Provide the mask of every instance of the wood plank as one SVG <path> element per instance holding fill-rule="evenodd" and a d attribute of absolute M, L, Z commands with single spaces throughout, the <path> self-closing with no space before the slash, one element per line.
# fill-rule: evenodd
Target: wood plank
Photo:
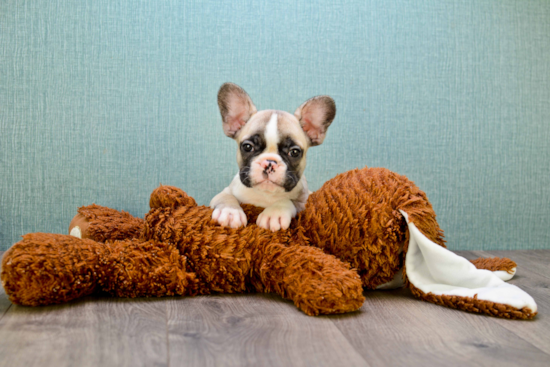
<path fill-rule="evenodd" d="M 527 292 L 535 299 L 538 309 L 538 315 L 531 321 L 516 323 L 507 322 L 507 320 L 503 320 L 497 319 L 497 323 L 515 334 L 520 338 L 527 341 L 546 353 L 550 355 L 550 317 L 550 268 L 548 265 L 550 262 L 550 250 L 523 251 L 473 251 L 469 254 L 470 258 L 498 256 L 499 257 L 507 257 L 515 261 L 518 265 L 516 276 L 508 282 L 519 287 Z"/>
<path fill-rule="evenodd" d="M 421 302 L 415 305 L 408 301 L 411 296 L 407 290 L 367 293 L 367 304 L 374 307 L 373 311 L 377 320 L 369 325 L 356 317 L 351 321 L 343 315 L 342 320 L 335 323 L 352 342 L 357 350 L 365 350 L 362 354 L 369 362 L 376 361 L 375 365 L 394 364 L 405 364 L 414 365 L 414 356 L 420 354 L 419 363 L 431 363 L 461 364 L 484 360 L 484 355 L 489 354 L 495 363 L 512 365 L 526 363 L 526 357 L 532 365 L 546 365 L 550 359 L 549 355 L 550 339 L 547 332 L 550 328 L 548 324 L 549 305 L 547 276 L 550 251 L 545 250 L 535 254 L 529 251 L 522 252 L 522 257 L 514 256 L 520 251 L 483 253 L 475 252 L 459 252 L 460 255 L 470 258 L 493 256 L 509 257 L 518 262 L 518 277 L 510 282 L 523 288 L 537 299 L 542 297 L 543 303 L 539 302 L 539 314 L 535 321 L 517 321 L 500 319 L 465 313 Z M 360 338 L 361 331 L 385 324 L 383 334 L 376 330 L 374 338 Z M 522 276 L 521 268 L 528 268 L 546 272 L 540 276 Z M 404 353 L 391 354 L 392 347 L 401 349 Z M 408 342 L 398 345 L 392 342 L 400 338 Z M 439 344 L 445 347 L 438 350 L 429 344 Z M 398 325 L 403 325 L 415 331 L 403 330 Z M 427 347 L 431 350 L 428 354 L 420 352 Z M 382 343 L 382 349 L 371 347 Z M 524 256 L 532 262 L 522 262 Z M 456 323 L 455 327 L 448 327 L 451 322 Z M 401 316 L 404 311 L 409 316 Z M 357 320 L 362 325 L 357 328 Z M 463 353 L 468 349 L 474 349 L 467 353 Z M 412 344 L 414 350 L 408 350 Z M 425 318 L 429 311 L 429 319 Z"/>
<path fill-rule="evenodd" d="M 369 365 L 354 349 L 333 323 L 331 317 L 311 317 L 304 314 L 291 303 L 275 295 L 259 294 L 221 295 L 169 300 L 168 315 L 170 366 L 246 366 L 250 365 L 273 366 L 364 366 Z M 357 316 L 361 312 L 357 312 L 352 315 Z"/>
<path fill-rule="evenodd" d="M 132 300 L 88 297 L 84 299 L 64 305 L 32 308 L 13 305 L 0 322 L 0 360 L 7 366 L 167 366 L 166 323 L 165 306 L 161 301 L 150 299 L 140 299 Z"/>
<path fill-rule="evenodd" d="M 544 366 L 548 364 L 549 355 L 502 326 L 500 322 L 508 322 L 521 327 L 522 321 L 501 320 L 477 314 L 472 314 L 435 305 L 415 299 L 409 290 L 396 290 L 392 291 L 373 291 L 366 293 L 367 299 L 363 312 L 359 317 L 343 315 L 333 321 L 360 354 L 373 366 L 404 365 L 412 366 L 439 365 L 453 366 L 482 365 L 517 366 L 517 365 Z"/>

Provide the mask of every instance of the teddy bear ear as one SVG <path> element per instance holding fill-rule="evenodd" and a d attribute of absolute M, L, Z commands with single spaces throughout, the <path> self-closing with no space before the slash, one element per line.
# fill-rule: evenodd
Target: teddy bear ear
<path fill-rule="evenodd" d="M 257 111 L 257 109 L 248 95 L 242 88 L 235 84 L 231 83 L 224 83 L 220 88 L 218 94 L 218 104 L 222 118 L 224 134 L 234 139 L 238 132 Z"/>
<path fill-rule="evenodd" d="M 328 96 L 324 95 L 314 97 L 308 100 L 297 109 L 294 114 L 298 119 L 303 130 L 310 139 L 312 146 L 318 145 L 322 143 L 326 135 L 328 128 L 334 119 L 336 112 L 336 108 L 334 100 Z"/>

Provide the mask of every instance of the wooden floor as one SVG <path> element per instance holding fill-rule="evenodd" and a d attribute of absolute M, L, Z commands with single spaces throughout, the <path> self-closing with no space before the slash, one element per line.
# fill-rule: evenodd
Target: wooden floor
<path fill-rule="evenodd" d="M 88 297 L 66 305 L 37 308 L 20 307 L 11 304 L 0 288 L 0 366 L 22 366 L 219 366 L 431 366 L 550 366 L 550 250 L 524 251 L 459 252 L 464 257 L 497 256 L 510 257 L 518 263 L 518 273 L 511 283 L 518 285 L 534 297 L 539 307 L 539 314 L 533 321 L 511 321 L 453 310 L 414 299 L 408 290 L 366 292 L 367 299 L 360 311 L 351 314 L 310 318 L 296 309 L 293 304 L 274 295 L 261 294 L 204 296 L 192 298 L 122 299 Z"/>

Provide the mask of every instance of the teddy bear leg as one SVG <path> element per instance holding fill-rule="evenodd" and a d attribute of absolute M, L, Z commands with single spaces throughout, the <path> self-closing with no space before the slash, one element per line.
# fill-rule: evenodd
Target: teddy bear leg
<path fill-rule="evenodd" d="M 28 306 L 38 306 L 66 302 L 90 294 L 96 289 L 98 276 L 96 268 L 100 261 L 100 254 L 103 250 L 104 245 L 88 239 L 78 239 L 72 236 L 40 233 L 26 234 L 22 240 L 12 246 L 4 255 L 2 262 L 2 270 L 1 277 L 4 288 L 11 301 L 16 304 Z"/>
<path fill-rule="evenodd" d="M 326 254 L 317 248 L 304 246 L 294 246 L 288 247 L 278 244 L 271 244 L 266 246 L 265 253 L 256 268 L 261 286 L 255 286 L 265 292 L 276 292 L 284 298 L 292 300 L 298 308 L 308 315 L 343 313 L 358 310 L 364 302 L 363 290 L 360 278 L 356 271 L 350 269 L 349 265 L 339 260 L 334 256 Z"/>
<path fill-rule="evenodd" d="M 98 242 L 104 242 L 108 240 L 121 240 L 135 238 L 139 238 L 144 225 L 143 219 L 137 218 L 125 212 L 93 204 L 88 206 L 80 207 L 77 214 L 72 220 L 69 226 L 69 234 L 75 237 L 85 239 L 91 239 Z"/>
<path fill-rule="evenodd" d="M 198 293 L 196 275 L 186 271 L 186 258 L 180 254 L 175 245 L 160 242 L 131 240 L 109 242 L 105 244 L 86 239 L 79 239 L 73 236 L 54 234 L 35 233 L 23 236 L 23 240 L 12 246 L 3 256 L 1 279 L 6 293 L 14 304 L 29 306 L 36 306 L 63 303 L 100 291 L 104 291 L 119 297 L 136 297 L 182 295 L 194 295 Z"/>

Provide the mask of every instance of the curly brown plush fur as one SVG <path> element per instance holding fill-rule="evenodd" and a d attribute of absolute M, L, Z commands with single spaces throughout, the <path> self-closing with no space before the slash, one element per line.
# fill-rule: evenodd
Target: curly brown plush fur
<path fill-rule="evenodd" d="M 152 193 L 150 202 L 151 210 L 143 220 L 119 211 L 95 205 L 80 208 L 70 227 L 79 224 L 84 239 L 60 235 L 36 234 L 27 235 L 6 253 L 3 260 L 2 281 L 12 302 L 31 306 L 65 302 L 99 290 L 123 297 L 208 294 L 214 292 L 234 293 L 241 292 L 274 292 L 292 301 L 308 315 L 340 313 L 356 310 L 363 304 L 362 287 L 372 289 L 391 280 L 404 264 L 408 234 L 406 223 L 398 210 L 405 210 L 418 228 L 435 243 L 444 246 L 443 234 L 436 221 L 434 211 L 425 194 L 405 177 L 381 168 L 364 169 L 345 172 L 330 180 L 319 190 L 310 196 L 305 209 L 292 223 L 288 230 L 273 233 L 253 225 L 237 229 L 221 227 L 211 219 L 212 211 L 209 207 L 199 206 L 182 190 L 169 186 L 161 186 Z M 261 209 L 243 204 L 249 223 L 254 223 Z"/>

